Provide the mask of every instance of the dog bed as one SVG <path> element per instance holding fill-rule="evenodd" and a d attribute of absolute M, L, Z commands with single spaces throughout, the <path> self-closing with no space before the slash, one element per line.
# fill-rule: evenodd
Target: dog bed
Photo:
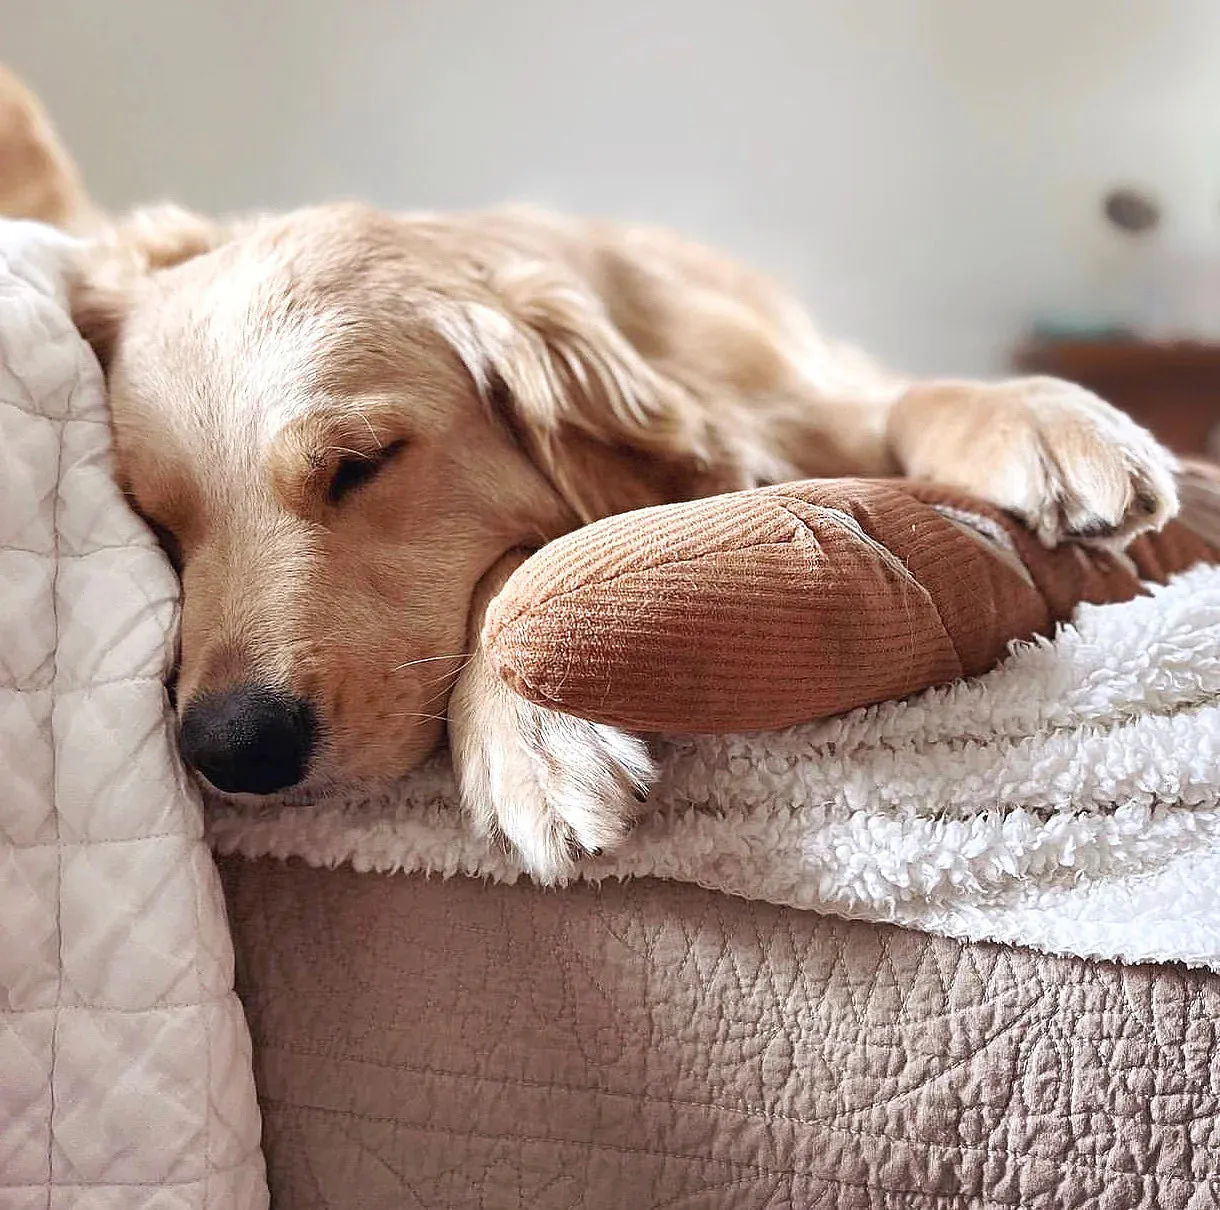
<path fill-rule="evenodd" d="M 1001 940 L 1079 956 L 1220 965 L 1220 568 L 1203 564 L 1127 603 L 1082 607 L 1054 639 L 1020 647 L 998 669 L 982 677 L 788 730 L 740 735 L 674 736 L 655 745 L 662 772 L 646 814 L 618 853 L 582 866 L 586 880 L 657 875 L 759 900 L 925 929 L 970 940 Z M 387 793 L 251 812 L 218 805 L 210 817 L 211 836 L 221 851 L 300 858 L 318 866 L 349 862 L 361 869 L 462 873 L 514 882 L 522 873 L 516 861 L 464 828 L 448 766 L 440 759 Z"/>

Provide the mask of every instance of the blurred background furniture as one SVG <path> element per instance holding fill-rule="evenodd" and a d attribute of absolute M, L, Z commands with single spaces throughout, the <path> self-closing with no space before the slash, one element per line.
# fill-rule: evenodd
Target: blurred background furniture
<path fill-rule="evenodd" d="M 1014 361 L 1021 372 L 1052 375 L 1079 383 L 1123 409 L 1180 455 L 1220 457 L 1220 345 L 1184 342 L 1157 343 L 1134 340 L 1097 341 L 1031 341 L 1019 350 Z"/>

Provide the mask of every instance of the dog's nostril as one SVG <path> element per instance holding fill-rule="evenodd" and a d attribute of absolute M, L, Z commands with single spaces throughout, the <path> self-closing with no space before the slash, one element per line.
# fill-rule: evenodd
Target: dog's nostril
<path fill-rule="evenodd" d="M 245 685 L 223 692 L 206 694 L 191 701 L 183 715 L 180 728 L 180 745 L 184 759 L 218 789 L 230 793 L 268 794 L 296 785 L 305 775 L 316 741 L 316 719 L 307 701 L 258 685 Z"/>

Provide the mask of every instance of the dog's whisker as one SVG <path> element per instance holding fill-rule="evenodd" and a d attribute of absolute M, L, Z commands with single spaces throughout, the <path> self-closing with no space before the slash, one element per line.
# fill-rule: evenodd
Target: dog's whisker
<path fill-rule="evenodd" d="M 447 717 L 445 714 L 406 711 L 404 712 L 390 712 L 385 717 L 408 717 L 434 721 L 446 721 Z"/>
<path fill-rule="evenodd" d="M 433 678 L 419 680 L 420 687 L 427 687 L 448 682 L 454 680 L 462 674 L 474 659 L 473 655 L 455 668 L 448 670 Z"/>
<path fill-rule="evenodd" d="M 440 655 L 420 658 L 395 666 L 390 670 L 395 672 L 419 665 L 447 660 L 469 660 L 474 655 L 473 651 L 446 655 Z"/>

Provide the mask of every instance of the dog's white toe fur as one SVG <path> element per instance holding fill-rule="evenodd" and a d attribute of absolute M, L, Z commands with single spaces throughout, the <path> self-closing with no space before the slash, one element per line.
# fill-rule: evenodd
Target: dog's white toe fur
<path fill-rule="evenodd" d="M 488 835 L 501 837 L 517 851 L 528 871 L 542 883 L 564 882 L 581 856 L 614 848 L 626 833 L 654 777 L 654 764 L 643 741 L 614 728 L 570 717 L 527 702 L 510 691 L 477 654 L 455 687 L 449 710 L 450 742 L 463 803 L 477 828 Z"/>

